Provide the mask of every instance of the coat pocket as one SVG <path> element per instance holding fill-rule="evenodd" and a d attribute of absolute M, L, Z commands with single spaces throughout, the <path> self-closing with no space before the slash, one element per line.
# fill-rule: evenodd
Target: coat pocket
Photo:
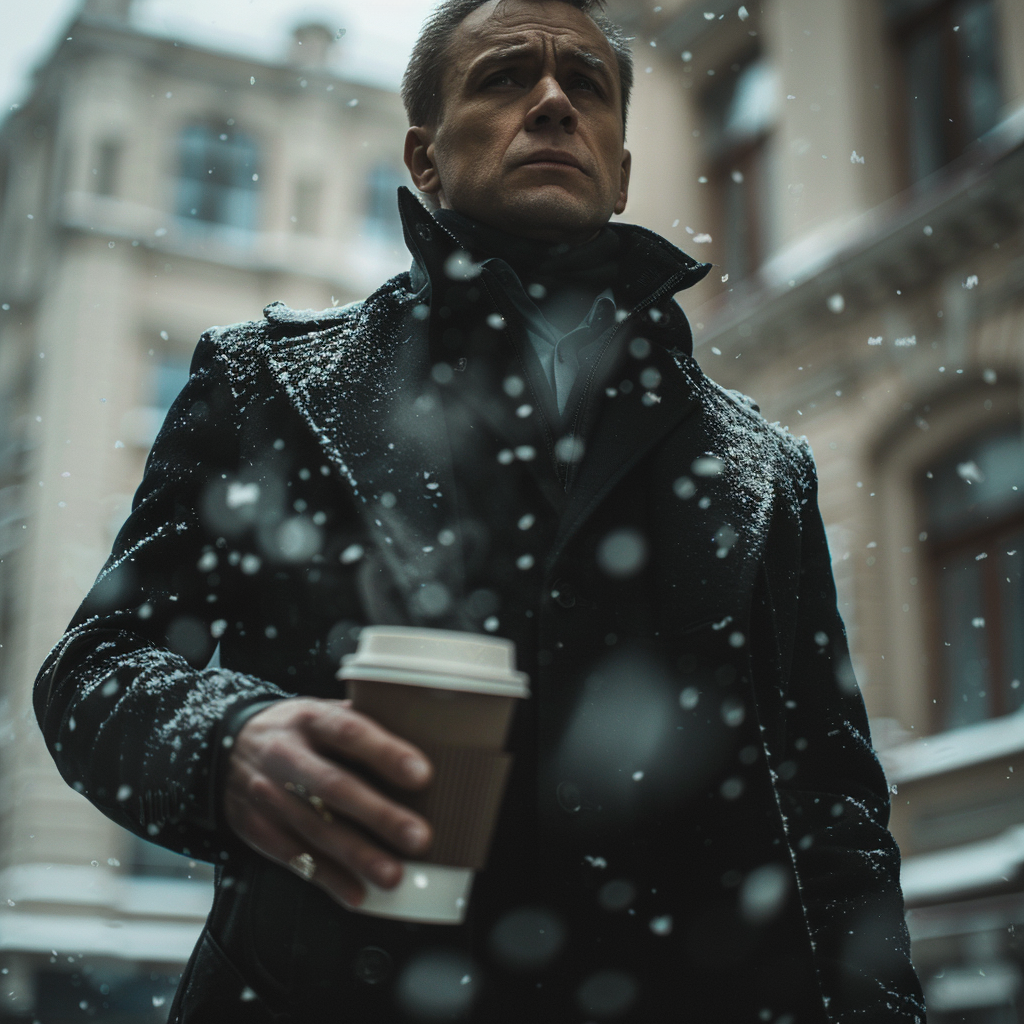
<path fill-rule="evenodd" d="M 244 875 L 245 886 L 242 896 L 244 911 L 239 920 L 245 922 L 241 935 L 233 935 L 227 946 L 229 950 L 244 950 L 244 965 L 252 965 L 266 998 L 276 1003 L 286 1001 L 293 995 L 296 966 L 296 933 L 301 907 L 305 906 L 311 890 L 311 884 L 299 878 L 291 872 L 261 857 L 254 857 Z"/>
<path fill-rule="evenodd" d="M 285 1024 L 290 1018 L 270 1010 L 266 1003 L 248 983 L 246 978 L 224 952 L 208 930 L 204 930 L 187 966 L 169 1016 L 169 1024 Z"/>

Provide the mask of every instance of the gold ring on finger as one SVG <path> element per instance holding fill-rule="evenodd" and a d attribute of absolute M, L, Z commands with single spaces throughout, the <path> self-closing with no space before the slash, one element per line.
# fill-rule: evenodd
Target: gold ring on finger
<path fill-rule="evenodd" d="M 333 821 L 333 816 L 319 796 L 314 795 L 310 795 L 307 800 L 311 806 L 321 817 L 324 821 L 329 823 Z"/>
<path fill-rule="evenodd" d="M 299 783 L 287 782 L 284 785 L 285 790 L 297 796 L 305 802 L 327 823 L 333 822 L 333 816 L 326 806 L 324 801 L 318 796 L 309 792 L 306 787 Z"/>

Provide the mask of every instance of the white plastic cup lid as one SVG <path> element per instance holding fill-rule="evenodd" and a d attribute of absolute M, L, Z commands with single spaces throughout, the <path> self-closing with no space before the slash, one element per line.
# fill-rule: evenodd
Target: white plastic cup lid
<path fill-rule="evenodd" d="M 343 657 L 338 679 L 368 679 L 519 697 L 529 697 L 529 676 L 515 669 L 515 644 L 507 639 L 465 632 L 400 626 L 369 626 L 361 630 L 357 652 Z"/>

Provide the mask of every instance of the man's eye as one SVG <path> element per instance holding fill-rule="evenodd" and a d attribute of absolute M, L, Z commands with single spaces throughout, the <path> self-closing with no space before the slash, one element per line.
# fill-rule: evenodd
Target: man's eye
<path fill-rule="evenodd" d="M 510 72 L 501 72 L 493 75 L 488 78 L 485 83 L 486 86 L 499 85 L 510 85 L 516 83 Z"/>
<path fill-rule="evenodd" d="M 576 76 L 571 80 L 570 85 L 573 88 L 584 88 L 584 89 L 596 92 L 597 88 L 596 84 L 590 79 L 581 75 L 580 76 Z"/>

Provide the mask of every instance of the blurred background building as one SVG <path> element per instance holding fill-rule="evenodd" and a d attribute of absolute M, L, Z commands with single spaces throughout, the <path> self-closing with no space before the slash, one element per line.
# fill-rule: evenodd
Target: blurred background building
<path fill-rule="evenodd" d="M 1022 1020 L 1024 955 L 1014 933 L 1024 922 L 1024 240 L 1024 5 L 1014 0 L 669 0 L 658 5 L 619 0 L 608 8 L 635 36 L 638 78 L 629 142 L 635 158 L 629 219 L 654 229 L 717 270 L 683 301 L 695 329 L 697 359 L 717 381 L 755 396 L 767 416 L 812 439 L 842 611 L 893 796 L 893 830 L 903 850 L 908 919 L 933 1023 L 1000 1024 Z M 210 871 L 119 831 L 58 778 L 33 724 L 30 683 L 96 574 L 122 521 L 161 417 L 185 377 L 193 344 L 206 326 L 254 317 L 270 299 L 316 308 L 361 297 L 407 263 L 394 204 L 406 121 L 396 94 L 346 80 L 336 25 L 298 22 L 286 60 L 254 59 L 148 32 L 133 19 L 129 0 L 89 0 L 39 68 L 29 98 L 0 125 L 0 965 L 0 1020 L 163 1020 L 175 980 L 206 915 Z"/>
<path fill-rule="evenodd" d="M 164 1020 L 174 985 L 210 907 L 212 870 L 136 839 L 111 824 L 59 779 L 31 724 L 30 684 L 44 652 L 55 642 L 104 560 L 140 478 L 146 454 L 170 402 L 183 384 L 198 335 L 209 325 L 253 318 L 271 298 L 319 308 L 361 297 L 407 264 L 395 202 L 406 122 L 398 95 L 349 82 L 335 72 L 336 29 L 314 23 L 297 26 L 285 60 L 270 64 L 147 34 L 131 24 L 128 0 L 87 2 L 39 70 L 27 101 L 0 128 L 0 673 L 0 971 L 0 1019 L 81 1020 L 84 1010 L 103 1020 Z"/>
<path fill-rule="evenodd" d="M 640 191 L 657 197 L 644 222 L 719 268 L 685 304 L 695 328 L 697 359 L 716 380 L 755 396 L 767 416 L 811 438 L 819 467 L 821 504 L 856 666 L 893 794 L 892 828 L 903 850 L 908 921 L 933 1023 L 1002 1024 L 1024 1020 L 1018 928 L 1024 923 L 1024 440 L 1022 429 L 1024 338 L 1024 5 L 1017 0 L 766 0 L 741 6 L 731 0 L 675 1 L 652 7 L 622 3 L 616 10 L 637 36 L 639 88 L 631 140 Z"/>

